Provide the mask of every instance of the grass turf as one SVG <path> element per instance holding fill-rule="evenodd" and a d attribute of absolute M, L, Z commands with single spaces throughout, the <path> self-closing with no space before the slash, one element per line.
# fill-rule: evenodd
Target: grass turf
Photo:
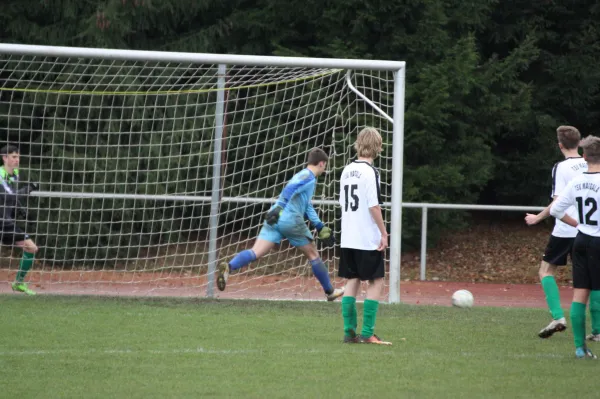
<path fill-rule="evenodd" d="M 381 305 L 375 332 L 394 343 L 392 347 L 342 344 L 342 325 L 339 303 L 327 303 L 73 297 L 0 295 L 0 388 L 3 397 L 170 398 L 204 397 L 289 398 L 297 397 L 384 398 L 413 397 L 514 397 L 598 397 L 594 383 L 600 362 L 576 360 L 570 330 L 545 341 L 535 335 L 549 320 L 548 313 L 540 309 L 477 308 L 466 310 L 443 307 L 396 305 Z M 363 308 L 359 303 L 359 326 Z"/>

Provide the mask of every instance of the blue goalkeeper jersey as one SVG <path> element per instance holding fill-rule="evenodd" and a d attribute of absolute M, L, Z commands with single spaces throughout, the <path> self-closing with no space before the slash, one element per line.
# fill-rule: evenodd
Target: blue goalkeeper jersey
<path fill-rule="evenodd" d="M 279 220 L 282 221 L 293 221 L 299 218 L 306 218 L 312 223 L 315 228 L 320 229 L 323 225 L 312 205 L 311 201 L 314 194 L 317 182 L 316 177 L 310 169 L 306 168 L 294 175 L 290 181 L 286 185 L 274 206 L 281 206 L 284 210 Z"/>

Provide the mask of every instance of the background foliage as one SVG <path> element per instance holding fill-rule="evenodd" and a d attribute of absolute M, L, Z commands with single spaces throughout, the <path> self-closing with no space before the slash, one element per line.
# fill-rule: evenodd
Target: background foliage
<path fill-rule="evenodd" d="M 600 56 L 600 5 L 593 1 L 540 0 L 504 2 L 493 0 L 466 2 L 459 0 L 382 0 L 367 2 L 356 0 L 228 0 L 54 0 L 6 0 L 0 10 L 0 41 L 12 43 L 268 55 L 282 55 L 403 60 L 407 61 L 405 192 L 405 201 L 420 202 L 546 205 L 549 198 L 551 165 L 562 157 L 555 145 L 555 128 L 562 123 L 576 125 L 584 135 L 594 133 L 600 114 L 600 69 L 593 67 Z M 86 153 L 83 146 L 40 146 L 22 149 L 24 153 L 40 151 L 47 155 L 64 156 L 72 150 L 73 171 Z M 144 224 L 144 213 L 133 217 L 139 225 L 129 226 L 130 231 L 148 231 L 138 243 L 149 243 L 167 239 L 161 233 L 175 227 Z M 0 133 L 10 141 L 42 143 L 43 137 L 31 137 L 42 127 L 33 125 L 30 133 L 23 129 L 16 138 L 8 118 L 0 116 Z M 146 154 L 148 166 L 143 181 L 159 190 L 159 170 L 164 168 L 157 154 Z M 188 223 L 195 228 L 204 227 L 207 214 L 191 206 L 162 210 L 191 218 Z M 446 213 L 432 217 L 432 231 L 456 224 L 465 215 Z M 420 215 L 406 211 L 406 244 L 411 244 Z M 200 148 L 184 148 L 183 163 L 202 165 Z M 124 229 L 122 225 L 99 227 L 99 246 L 109 246 L 111 228 Z M 110 225 L 116 216 L 90 212 L 80 215 Z M 96 140 L 116 140 L 116 144 L 130 143 L 132 135 L 116 138 L 97 136 Z M 184 189 L 202 194 L 209 181 L 200 179 L 197 187 Z M 141 143 L 151 143 L 152 134 L 140 134 L 134 138 Z M 200 167 L 189 172 L 205 177 L 209 172 Z M 61 226 L 46 226 L 46 231 L 59 231 Z M 41 176 L 42 182 L 52 182 L 52 176 Z M 71 183 L 78 184 L 76 172 Z"/>

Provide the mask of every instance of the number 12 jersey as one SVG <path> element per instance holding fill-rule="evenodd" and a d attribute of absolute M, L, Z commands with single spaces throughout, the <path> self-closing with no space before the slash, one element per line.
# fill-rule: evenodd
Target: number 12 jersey
<path fill-rule="evenodd" d="M 341 247 L 365 250 L 376 250 L 380 244 L 381 236 L 379 229 L 371 215 L 369 209 L 382 204 L 380 192 L 380 180 L 378 171 L 368 162 L 355 160 L 344 168 L 340 180 L 340 195 L 339 202 L 342 212 Z"/>
<path fill-rule="evenodd" d="M 571 206 L 575 205 L 578 222 L 578 230 L 585 234 L 596 237 L 600 237 L 600 214 L 599 210 L 600 198 L 600 173 L 596 173 L 584 172 L 582 175 L 575 178 L 569 182 L 564 190 L 559 194 L 558 198 L 552 206 L 550 211 L 552 215 L 558 219 L 563 218 Z"/>

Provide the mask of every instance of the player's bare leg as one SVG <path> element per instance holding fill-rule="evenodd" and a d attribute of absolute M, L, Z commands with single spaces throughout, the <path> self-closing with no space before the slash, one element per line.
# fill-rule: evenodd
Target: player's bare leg
<path fill-rule="evenodd" d="M 35 243 L 31 239 L 27 239 L 27 240 L 16 242 L 15 245 L 16 246 L 20 248 L 25 252 L 33 253 L 37 253 L 39 249 Z"/>
<path fill-rule="evenodd" d="M 557 267 L 542 260 L 539 271 L 539 276 L 546 298 L 547 303 L 553 319 L 550 323 L 539 332 L 538 336 L 541 338 L 549 338 L 555 333 L 565 331 L 567 327 L 567 323 L 560 302 L 560 294 L 554 278 L 557 268 Z"/>
<path fill-rule="evenodd" d="M 349 280 L 348 280 L 345 286 L 345 291 L 344 296 L 348 296 L 355 297 L 357 296 L 360 288 L 361 283 L 359 279 L 351 279 Z"/>
<path fill-rule="evenodd" d="M 257 238 L 252 248 L 253 249 L 243 251 L 239 253 L 229 262 L 224 261 L 219 264 L 217 272 L 217 286 L 220 291 L 224 291 L 226 287 L 227 282 L 230 272 L 245 266 L 250 263 L 259 259 L 272 250 L 276 244 L 272 242 L 263 239 Z"/>
<path fill-rule="evenodd" d="M 364 316 L 363 327 L 361 332 L 360 341 L 362 343 L 384 345 L 392 345 L 391 342 L 384 341 L 374 334 L 375 321 L 384 284 L 384 278 L 379 278 L 369 282 L 369 286 L 367 290 L 367 298 L 364 303 Z"/>
<path fill-rule="evenodd" d="M 312 242 L 306 245 L 300 246 L 297 248 L 307 257 L 312 268 L 313 273 L 320 283 L 324 290 L 328 301 L 333 301 L 340 297 L 344 294 L 344 289 L 334 289 L 331 283 L 327 267 L 321 259 L 315 245 Z"/>

